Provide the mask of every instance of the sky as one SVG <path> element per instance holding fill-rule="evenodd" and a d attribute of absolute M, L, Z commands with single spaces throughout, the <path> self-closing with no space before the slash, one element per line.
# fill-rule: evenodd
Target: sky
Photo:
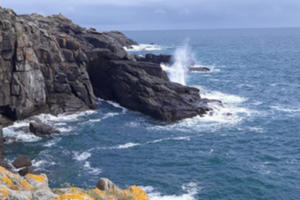
<path fill-rule="evenodd" d="M 50 0 L 0 0 L 0 6 L 14 9 L 18 14 L 39 13 L 45 15 L 50 15 L 60 13 L 70 18 L 76 23 L 86 27 L 93 27 L 99 30 L 139 30 L 202 29 L 237 28 L 261 28 L 284 27 L 300 27 L 300 0 Z"/>

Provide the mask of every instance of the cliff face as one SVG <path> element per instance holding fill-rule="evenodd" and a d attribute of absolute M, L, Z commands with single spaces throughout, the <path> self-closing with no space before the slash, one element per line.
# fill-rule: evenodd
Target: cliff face
<path fill-rule="evenodd" d="M 12 121 L 25 118 L 32 115 L 43 112 L 55 114 L 66 112 L 72 112 L 96 108 L 96 96 L 105 99 L 115 101 L 128 108 L 139 111 L 160 120 L 167 121 L 173 121 L 204 114 L 208 111 L 207 101 L 200 98 L 198 89 L 183 86 L 169 81 L 167 76 L 160 66 L 160 57 L 151 56 L 144 59 L 139 59 L 135 56 L 127 54 L 123 47 L 128 47 L 136 43 L 117 31 L 104 33 L 100 33 L 93 29 L 88 30 L 74 24 L 68 19 L 61 15 L 46 17 L 37 14 L 27 15 L 16 15 L 12 10 L 0 8 L 0 116 L 0 122 L 5 125 L 8 119 Z M 171 58 L 162 56 L 164 62 Z"/>
<path fill-rule="evenodd" d="M 44 18 L 38 15 L 24 16 L 17 16 L 12 10 L 4 9 L 0 9 L 0 17 L 1 15 L 0 27 L 0 113 L 13 120 L 22 119 L 39 112 L 49 112 L 55 114 L 63 112 L 71 112 L 85 109 L 94 108 L 96 103 L 94 93 L 86 69 L 86 56 L 80 47 L 80 44 L 72 37 L 57 31 L 52 27 L 55 23 L 59 24 L 59 20 L 67 20 L 56 15 L 51 18 Z"/>

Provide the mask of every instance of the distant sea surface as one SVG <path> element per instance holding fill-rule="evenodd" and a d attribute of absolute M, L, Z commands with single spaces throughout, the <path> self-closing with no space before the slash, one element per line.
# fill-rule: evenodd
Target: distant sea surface
<path fill-rule="evenodd" d="M 39 172 L 48 174 L 51 186 L 57 187 L 66 182 L 80 187 L 94 187 L 99 177 L 107 177 L 121 187 L 126 187 L 134 184 L 143 187 L 149 194 L 152 200 L 286 200 L 300 199 L 300 29 L 243 29 L 236 30 L 155 31 L 125 32 L 129 37 L 142 44 L 129 52 L 142 55 L 148 53 L 173 54 L 178 47 L 188 43 L 189 52 L 196 59 L 196 65 L 205 66 L 212 70 L 207 73 L 185 73 L 185 84 L 199 88 L 202 97 L 217 99 L 223 101 L 223 106 L 216 107 L 213 115 L 192 118 L 169 124 L 161 123 L 142 114 L 125 109 L 117 104 L 99 99 L 98 110 L 65 116 L 40 115 L 39 118 L 62 131 L 62 134 L 49 138 L 39 138 L 17 129 L 29 122 L 20 122 L 4 130 L 5 135 L 14 135 L 25 143 L 7 144 L 6 151 L 8 159 L 13 160 L 17 154 L 24 154 L 34 159 L 34 165 L 39 168 Z"/>

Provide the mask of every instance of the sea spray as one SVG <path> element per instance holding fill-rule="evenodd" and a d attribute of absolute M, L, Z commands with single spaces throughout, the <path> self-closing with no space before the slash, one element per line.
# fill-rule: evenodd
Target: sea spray
<path fill-rule="evenodd" d="M 168 73 L 170 80 L 173 82 L 179 83 L 183 85 L 186 85 L 186 72 L 187 72 L 189 67 L 190 67 L 195 63 L 194 60 L 195 60 L 192 52 L 189 46 L 189 44 L 187 40 L 184 44 L 176 49 L 173 55 L 173 64 L 170 66 L 165 65 L 163 64 L 161 65 L 163 69 L 164 70 Z"/>

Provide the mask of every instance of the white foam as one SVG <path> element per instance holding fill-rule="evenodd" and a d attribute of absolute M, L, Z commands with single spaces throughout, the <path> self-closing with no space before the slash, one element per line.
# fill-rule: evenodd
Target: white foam
<path fill-rule="evenodd" d="M 147 193 L 149 196 L 150 200 L 196 200 L 196 195 L 199 191 L 199 188 L 196 183 L 192 182 L 182 186 L 182 188 L 185 192 L 184 194 L 178 195 L 163 195 L 159 192 L 156 192 L 154 188 L 150 186 L 142 187 Z"/>
<path fill-rule="evenodd" d="M 91 167 L 90 163 L 87 161 L 84 163 L 84 167 L 87 172 L 94 175 L 98 175 L 103 172 L 102 171 L 102 170 L 97 168 Z"/>
<path fill-rule="evenodd" d="M 119 108 L 123 111 L 121 112 L 124 113 L 128 110 L 126 108 L 115 102 L 107 100 L 106 102 L 115 107 L 115 108 Z"/>
<path fill-rule="evenodd" d="M 35 142 L 41 140 L 41 138 L 29 132 L 26 132 L 21 129 L 21 128 L 25 128 L 29 126 L 29 121 L 19 121 L 21 122 L 16 122 L 12 125 L 8 127 L 4 128 L 3 129 L 3 136 L 6 137 L 10 137 L 14 138 L 18 141 L 27 142 Z"/>
<path fill-rule="evenodd" d="M 106 113 L 102 118 L 102 120 L 106 119 L 119 115 L 119 113 L 118 113 L 108 112 L 110 113 Z"/>
<path fill-rule="evenodd" d="M 170 66 L 163 64 L 161 64 L 162 69 L 167 72 L 171 81 L 174 82 L 184 85 L 186 84 L 186 73 L 188 72 L 188 68 L 192 65 L 195 59 L 193 54 L 189 47 L 187 42 L 185 42 L 183 46 L 179 46 L 175 51 L 173 57 L 174 63 Z"/>
<path fill-rule="evenodd" d="M 74 159 L 78 161 L 84 161 L 91 157 L 91 153 L 87 152 L 83 152 L 81 153 L 77 152 L 73 152 L 74 156 Z"/>
<path fill-rule="evenodd" d="M 296 113 L 300 112 L 300 108 L 298 107 L 288 107 L 277 105 L 273 106 L 270 106 L 270 108 L 271 108 L 278 111 L 290 113 Z"/>
<path fill-rule="evenodd" d="M 61 122 L 77 121 L 82 117 L 90 115 L 95 113 L 97 112 L 93 110 L 89 110 L 87 111 L 79 112 L 71 114 L 60 114 L 56 116 L 49 114 L 41 114 L 36 117 L 41 120 L 41 121 L 45 123 L 54 122 L 58 122 L 63 123 Z"/>
<path fill-rule="evenodd" d="M 129 142 L 131 143 L 122 144 L 112 148 L 116 149 L 126 149 L 141 145 L 142 144 L 137 143 L 133 143 Z"/>
<path fill-rule="evenodd" d="M 51 147 L 57 144 L 61 139 L 62 138 L 55 138 L 49 141 L 42 146 L 46 147 Z"/>
<path fill-rule="evenodd" d="M 32 163 L 33 167 L 38 168 L 40 168 L 44 166 L 52 166 L 56 164 L 55 162 L 51 162 L 44 160 L 38 160 L 34 159 L 33 161 L 32 159 Z"/>
<path fill-rule="evenodd" d="M 179 137 L 171 137 L 159 139 L 157 139 L 146 143 L 149 144 L 153 144 L 162 142 L 166 141 L 175 140 L 181 141 L 180 140 L 190 141 L 190 137 L 188 136 L 183 136 Z"/>
<path fill-rule="evenodd" d="M 130 48 L 124 47 L 125 50 L 129 52 L 144 51 L 159 51 L 163 49 L 161 46 L 154 44 L 140 44 L 138 45 L 132 45 Z"/>
<path fill-rule="evenodd" d="M 100 119 L 90 119 L 89 122 L 100 122 L 102 120 Z"/>

